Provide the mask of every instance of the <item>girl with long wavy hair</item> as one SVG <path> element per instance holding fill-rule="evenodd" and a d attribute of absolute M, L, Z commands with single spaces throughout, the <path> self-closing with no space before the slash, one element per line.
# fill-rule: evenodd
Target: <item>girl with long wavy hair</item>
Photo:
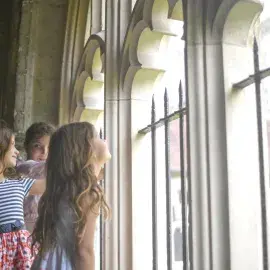
<path fill-rule="evenodd" d="M 15 171 L 15 167 L 17 162 L 17 158 L 19 153 L 15 146 L 15 137 L 12 131 L 3 120 L 0 120 L 0 269 L 6 270 L 13 269 L 23 270 L 30 269 L 34 255 L 31 248 L 31 240 L 29 232 L 25 229 L 25 225 L 23 209 L 23 203 L 28 194 L 32 194 L 34 195 L 43 193 L 45 189 L 45 179 L 41 179 L 36 181 L 28 177 L 23 177 L 15 176 L 14 173 L 10 174 L 11 170 Z"/>
<path fill-rule="evenodd" d="M 58 129 L 52 136 L 50 141 L 49 152 L 46 164 L 47 181 L 46 190 L 40 200 L 38 213 L 39 215 L 33 233 L 33 245 L 39 245 L 39 253 L 31 269 L 64 270 L 74 269 L 79 270 L 93 270 L 95 265 L 94 254 L 94 238 L 96 221 L 101 209 L 106 218 L 109 213 L 109 208 L 105 200 L 103 191 L 98 181 L 98 177 L 102 168 L 106 162 L 111 156 L 106 143 L 100 139 L 93 125 L 86 122 L 67 124 Z"/>

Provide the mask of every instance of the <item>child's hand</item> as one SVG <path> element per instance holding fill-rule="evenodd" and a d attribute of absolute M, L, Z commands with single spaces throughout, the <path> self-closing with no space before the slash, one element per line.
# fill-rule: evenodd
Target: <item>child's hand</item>
<path fill-rule="evenodd" d="M 104 180 L 104 169 L 103 167 L 100 171 L 99 176 L 98 174 L 97 180 L 100 181 Z"/>

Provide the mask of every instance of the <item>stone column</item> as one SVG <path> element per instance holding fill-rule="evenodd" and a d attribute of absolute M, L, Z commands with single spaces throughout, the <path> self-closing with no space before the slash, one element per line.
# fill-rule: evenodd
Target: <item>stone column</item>
<path fill-rule="evenodd" d="M 65 24 L 66 22 L 67 4 L 67 0 L 61 0 L 37 1 L 39 0 L 28 1 L 24 0 L 22 3 L 22 10 L 19 41 L 18 63 L 16 79 L 15 118 L 14 128 L 16 132 L 20 134 L 26 130 L 32 122 L 39 121 L 46 121 L 56 125 L 58 124 L 58 114 L 60 81 L 64 35 Z"/>
<path fill-rule="evenodd" d="M 128 23 L 131 12 L 131 0 L 108 0 L 106 3 L 106 34 L 105 41 L 106 45 L 105 60 L 105 134 L 112 153 L 112 159 L 106 168 L 106 193 L 110 204 L 112 208 L 112 220 L 106 224 L 105 235 L 106 240 L 105 253 L 105 270 L 127 269 L 131 269 L 132 256 L 131 251 L 131 240 L 132 236 L 129 224 L 129 217 L 128 212 L 131 212 L 131 206 L 127 203 L 132 198 L 127 199 L 128 193 L 126 193 L 126 185 L 123 173 L 126 169 L 121 155 L 125 156 L 123 151 L 127 151 L 125 144 L 129 141 L 125 135 L 128 128 L 128 118 L 122 127 L 126 127 L 120 131 L 119 125 L 124 113 L 120 108 L 122 103 L 119 99 L 119 93 L 121 90 L 119 87 L 121 52 Z M 128 211 L 124 210 L 128 208 Z"/>
<path fill-rule="evenodd" d="M 89 0 L 84 0 L 80 1 L 72 0 L 68 1 L 67 22 L 65 26 L 65 35 L 64 39 L 62 60 L 61 81 L 60 91 L 59 112 L 59 124 L 67 124 L 70 120 L 70 113 L 72 97 L 73 93 L 73 89 L 76 77 L 77 70 L 80 62 L 84 47 L 85 35 L 87 20 L 87 16 L 89 4 Z"/>

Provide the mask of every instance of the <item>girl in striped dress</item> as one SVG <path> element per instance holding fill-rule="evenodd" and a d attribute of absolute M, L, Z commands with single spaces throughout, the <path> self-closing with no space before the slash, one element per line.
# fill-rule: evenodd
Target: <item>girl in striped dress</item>
<path fill-rule="evenodd" d="M 98 182 L 101 169 L 106 161 L 111 157 L 106 143 L 99 138 L 94 126 L 86 122 L 68 124 L 61 127 L 51 137 L 48 157 L 46 163 L 46 171 L 47 175 L 46 180 L 47 185 L 46 190 L 40 200 L 38 213 L 39 215 L 33 233 L 33 244 L 38 244 L 39 248 L 39 253 L 34 262 L 32 270 L 85 270 L 94 270 L 95 261 L 94 252 L 94 237 L 96 224 L 96 220 L 100 210 L 107 216 L 109 209 L 105 200 L 103 191 Z"/>
<path fill-rule="evenodd" d="M 33 261 L 33 255 L 31 247 L 31 241 L 29 233 L 25 228 L 23 206 L 24 198 L 29 194 L 42 194 L 45 189 L 45 179 L 38 181 L 25 177 L 14 179 L 7 176 L 7 170 L 16 167 L 17 157 L 19 153 L 15 146 L 15 137 L 12 131 L 7 126 L 3 120 L 0 120 L 0 269 L 7 270 L 15 269 L 20 270 L 30 269 Z"/>

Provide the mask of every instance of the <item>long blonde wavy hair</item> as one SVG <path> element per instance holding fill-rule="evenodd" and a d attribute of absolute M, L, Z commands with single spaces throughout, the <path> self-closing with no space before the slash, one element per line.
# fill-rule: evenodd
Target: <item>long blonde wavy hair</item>
<path fill-rule="evenodd" d="M 97 209 L 101 209 L 106 219 L 110 210 L 104 197 L 104 193 L 102 187 L 98 184 L 98 180 L 95 174 L 95 169 L 94 165 L 96 157 L 94 148 L 93 141 L 98 135 L 93 125 L 86 122 L 82 122 L 65 125 L 58 129 L 52 136 L 50 142 L 48 158 L 46 164 L 47 181 L 46 190 L 41 198 L 38 211 L 39 215 L 33 234 L 33 245 L 38 244 L 41 256 L 55 247 L 59 247 L 65 251 L 74 269 L 75 268 L 78 245 L 83 237 L 86 221 L 89 211 L 91 211 L 97 214 Z"/>

